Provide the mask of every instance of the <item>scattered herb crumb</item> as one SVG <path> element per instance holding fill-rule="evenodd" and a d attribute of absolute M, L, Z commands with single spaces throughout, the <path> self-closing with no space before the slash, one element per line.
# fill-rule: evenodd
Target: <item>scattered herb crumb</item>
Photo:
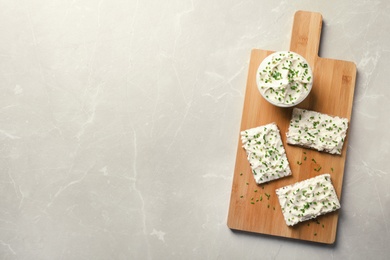
<path fill-rule="evenodd" d="M 256 203 L 252 201 L 251 204 L 255 204 Z"/>
<path fill-rule="evenodd" d="M 298 161 L 297 162 L 298 165 L 302 165 L 302 162 Z"/>
<path fill-rule="evenodd" d="M 241 195 L 240 198 L 243 198 L 245 196 Z"/>
<path fill-rule="evenodd" d="M 332 167 L 331 166 L 331 171 L 334 172 L 334 168 Z"/>
<path fill-rule="evenodd" d="M 268 203 L 267 208 L 270 208 L 270 205 Z"/>
<path fill-rule="evenodd" d="M 246 181 L 246 185 L 249 185 L 248 181 L 247 183 Z"/>
<path fill-rule="evenodd" d="M 273 210 L 275 210 L 275 207 L 273 207 Z"/>
<path fill-rule="evenodd" d="M 262 195 L 261 197 L 260 195 L 260 201 L 264 200 L 263 199 Z"/>
<path fill-rule="evenodd" d="M 312 160 L 314 163 L 317 163 L 315 159 L 313 157 Z"/>
<path fill-rule="evenodd" d="M 319 167 L 314 169 L 315 171 L 319 172 L 322 168 L 320 165 Z"/>
<path fill-rule="evenodd" d="M 255 191 L 254 189 L 254 192 L 258 192 L 257 188 Z"/>
<path fill-rule="evenodd" d="M 240 173 L 240 176 L 244 175 L 242 174 L 244 173 Z"/>
<path fill-rule="evenodd" d="M 307 158 L 307 157 L 305 155 L 304 160 L 305 162 Z"/>
<path fill-rule="evenodd" d="M 269 201 L 270 195 L 270 194 L 265 193 L 265 195 Z"/>
<path fill-rule="evenodd" d="M 314 233 L 314 236 L 317 236 L 317 233 Z"/>
<path fill-rule="evenodd" d="M 322 228 L 324 228 L 324 224 L 322 224 Z"/>

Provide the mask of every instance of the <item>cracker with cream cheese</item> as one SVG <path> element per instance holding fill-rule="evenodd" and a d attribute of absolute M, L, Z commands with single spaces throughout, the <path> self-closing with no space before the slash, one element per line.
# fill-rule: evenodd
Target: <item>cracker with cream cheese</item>
<path fill-rule="evenodd" d="M 340 204 L 331 180 L 330 174 L 326 173 L 291 185 L 276 189 L 276 191 L 285 221 L 288 226 L 292 226 L 300 222 L 315 218 L 319 216 L 336 210 L 340 208 Z"/>
<path fill-rule="evenodd" d="M 258 184 L 267 182 L 287 176 L 292 174 L 291 172 L 287 158 L 278 127 L 274 122 L 266 125 L 253 128 L 241 132 L 241 140 L 247 156 L 255 180 Z"/>
<path fill-rule="evenodd" d="M 286 134 L 288 144 L 301 146 L 334 154 L 341 154 L 342 149 L 348 129 L 348 119 L 345 118 L 335 117 L 309 110 L 294 108 L 288 131 Z"/>

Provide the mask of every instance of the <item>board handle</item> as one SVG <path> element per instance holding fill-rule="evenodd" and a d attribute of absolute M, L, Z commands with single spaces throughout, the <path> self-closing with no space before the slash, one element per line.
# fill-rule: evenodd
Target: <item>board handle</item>
<path fill-rule="evenodd" d="M 308 62 L 312 65 L 315 63 L 313 59 L 318 58 L 319 49 L 321 33 L 322 25 L 322 15 L 319 13 L 310 12 L 302 11 L 297 11 L 294 16 L 294 20 L 290 45 L 290 50 L 299 54 L 306 58 Z"/>

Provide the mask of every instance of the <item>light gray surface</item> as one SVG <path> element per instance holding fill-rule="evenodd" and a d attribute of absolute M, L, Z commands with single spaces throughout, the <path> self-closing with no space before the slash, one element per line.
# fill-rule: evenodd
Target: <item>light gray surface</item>
<path fill-rule="evenodd" d="M 390 33 L 390 1 L 216 1 L 196 0 L 190 1 L 58 0 L 12 1 L 0 0 L 0 229 L 0 259 L 333 259 L 384 259 L 390 255 L 390 188 L 389 159 Z M 231 232 L 226 224 L 250 52 L 254 48 L 277 50 L 288 50 L 294 11 L 301 10 L 322 12 L 324 20 L 320 56 L 355 61 L 358 71 L 337 239 L 335 246 L 328 246 L 253 234 Z"/>

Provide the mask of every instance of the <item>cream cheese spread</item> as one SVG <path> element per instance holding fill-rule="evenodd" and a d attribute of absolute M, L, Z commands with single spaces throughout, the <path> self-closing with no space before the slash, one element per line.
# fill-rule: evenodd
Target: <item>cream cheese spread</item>
<path fill-rule="evenodd" d="M 294 107 L 288 131 L 286 134 L 288 144 L 304 146 L 305 147 L 327 152 L 334 154 L 341 154 L 341 152 L 346 135 L 348 126 L 348 119 L 345 118 L 335 117 L 313 111 L 296 108 Z"/>
<path fill-rule="evenodd" d="M 340 204 L 332 183 L 330 175 L 326 173 L 294 184 L 277 189 L 276 191 L 285 221 L 288 226 L 292 226 L 303 221 L 315 218 L 318 216 L 334 211 L 340 208 Z"/>
<path fill-rule="evenodd" d="M 260 65 L 257 72 L 257 83 L 259 90 L 263 97 L 271 103 L 280 106 L 289 107 L 297 104 L 304 100 L 310 92 L 313 82 L 313 73 L 307 61 L 299 54 L 289 51 L 282 51 L 280 52 L 276 52 L 266 57 Z"/>
<path fill-rule="evenodd" d="M 287 158 L 278 127 L 275 123 L 265 125 L 246 130 L 241 132 L 241 138 L 243 146 L 246 152 L 249 163 L 256 183 L 260 184 L 286 176 L 291 175 L 291 172 Z"/>

